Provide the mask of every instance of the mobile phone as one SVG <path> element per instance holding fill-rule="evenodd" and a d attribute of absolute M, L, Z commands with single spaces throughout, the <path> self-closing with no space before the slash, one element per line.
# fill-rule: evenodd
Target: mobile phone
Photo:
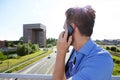
<path fill-rule="evenodd" d="M 69 37 L 72 35 L 73 31 L 73 29 L 71 25 L 68 25 L 67 27 L 68 31 L 68 35 L 67 40 L 68 42 Z"/>

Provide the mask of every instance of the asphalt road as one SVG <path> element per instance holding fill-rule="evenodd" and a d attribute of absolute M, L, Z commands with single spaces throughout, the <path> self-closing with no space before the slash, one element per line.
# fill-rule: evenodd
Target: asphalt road
<path fill-rule="evenodd" d="M 30 74 L 52 74 L 52 73 L 54 67 L 56 54 L 57 53 L 53 53 L 49 55 L 50 56 L 45 57 L 34 63 L 28 66 L 17 72 L 17 73 Z"/>
<path fill-rule="evenodd" d="M 54 47 L 53 52 L 54 53 L 52 53 L 46 57 L 43 58 L 36 62 L 35 62 L 32 64 L 26 67 L 19 71 L 18 71 L 14 73 L 27 74 L 52 74 L 54 69 L 56 56 L 57 55 L 56 50 Z M 15 78 L 13 79 L 14 78 L 10 78 L 8 79 L 0 79 L 1 80 L 15 80 Z M 69 53 L 67 53 L 66 60 L 66 62 L 69 57 L 69 54 L 71 51 L 71 49 Z M 22 80 L 22 79 L 21 78 L 21 80 Z"/>
<path fill-rule="evenodd" d="M 53 72 L 54 67 L 55 63 L 56 56 L 57 52 L 56 54 L 56 50 L 54 47 L 53 53 L 49 55 L 48 56 L 43 58 L 36 62 L 32 64 L 17 72 L 17 73 L 28 74 L 52 74 Z M 66 62 L 69 56 L 69 53 L 67 53 L 66 60 Z"/>

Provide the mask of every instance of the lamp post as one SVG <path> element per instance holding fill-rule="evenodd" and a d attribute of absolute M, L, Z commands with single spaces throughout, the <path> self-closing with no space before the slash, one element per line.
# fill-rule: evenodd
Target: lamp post
<path fill-rule="evenodd" d="M 28 45 L 27 43 L 28 51 L 28 55 L 29 53 L 29 35 L 28 38 Z"/>
<path fill-rule="evenodd" d="M 6 50 L 7 54 L 7 60 L 8 70 L 9 68 L 9 61 L 8 57 L 9 59 L 8 50 L 8 46 Z"/>
<path fill-rule="evenodd" d="M 29 53 L 29 46 L 30 40 L 30 36 L 28 36 L 28 46 L 27 44 L 28 50 L 28 55 Z"/>
<path fill-rule="evenodd" d="M 8 52 L 8 43 L 5 39 L 4 44 L 3 51 L 6 51 L 7 55 L 7 64 L 9 70 L 9 65 Z"/>

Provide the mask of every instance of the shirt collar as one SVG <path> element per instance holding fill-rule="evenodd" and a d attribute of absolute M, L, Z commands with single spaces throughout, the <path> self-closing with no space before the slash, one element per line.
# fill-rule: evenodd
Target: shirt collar
<path fill-rule="evenodd" d="M 93 48 L 95 44 L 92 40 L 91 37 L 85 44 L 85 45 L 76 52 L 81 53 L 85 55 L 88 55 Z"/>

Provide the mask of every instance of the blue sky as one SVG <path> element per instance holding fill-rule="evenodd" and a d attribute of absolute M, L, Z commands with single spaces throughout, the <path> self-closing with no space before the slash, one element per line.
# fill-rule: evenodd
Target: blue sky
<path fill-rule="evenodd" d="M 23 37 L 23 24 L 36 23 L 40 23 L 46 26 L 47 30 L 47 34 L 46 32 L 47 38 L 53 37 L 51 38 L 58 38 L 59 33 L 64 30 L 63 27 L 65 19 L 65 15 L 64 14 L 67 9 L 71 7 L 78 7 L 88 5 L 90 5 L 95 9 L 96 13 L 96 20 L 92 37 L 94 39 L 101 39 L 99 40 L 106 39 L 120 39 L 120 33 L 119 29 L 120 25 L 119 19 L 120 21 L 120 9 L 119 11 L 120 5 L 120 0 L 0 0 L 0 40 L 18 40 L 22 35 Z"/>

